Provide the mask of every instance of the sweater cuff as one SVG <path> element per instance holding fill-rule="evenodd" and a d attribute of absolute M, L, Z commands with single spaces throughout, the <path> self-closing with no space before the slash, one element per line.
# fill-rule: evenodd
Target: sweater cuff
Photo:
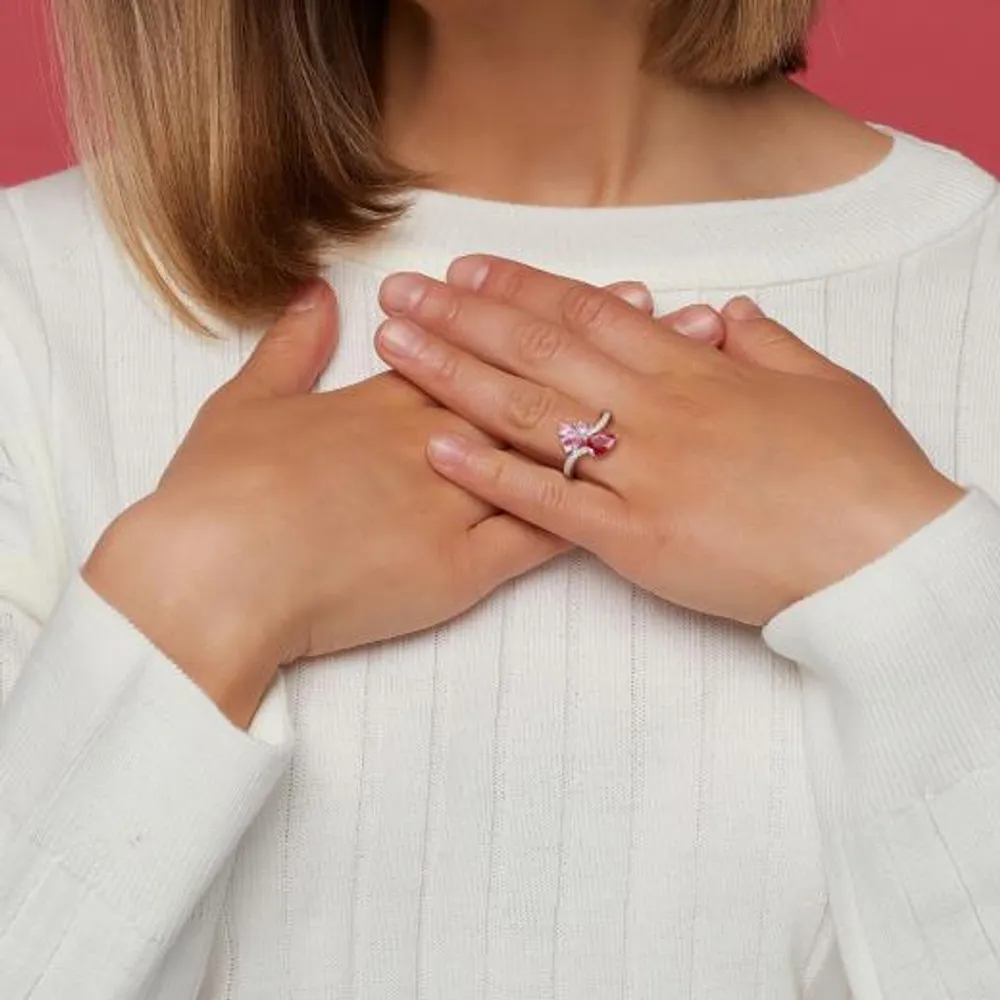
<path fill-rule="evenodd" d="M 248 734 L 236 728 L 195 684 L 77 575 L 68 587 L 33 650 L 0 720 L 0 805 L 9 839 L 2 850 L 5 882 L 22 863 L 21 879 L 32 880 L 31 869 L 42 855 L 155 941 L 172 935 L 223 866 L 279 781 L 290 754 L 290 732 L 279 694 L 272 694 Z"/>
<path fill-rule="evenodd" d="M 954 507 L 886 555 L 837 584 L 803 600 L 773 619 L 764 630 L 764 639 L 775 652 L 800 664 L 809 674 L 806 690 L 818 690 L 824 707 L 813 738 L 835 741 L 843 779 L 849 782 L 853 804 L 865 812 L 889 808 L 948 787 L 975 770 L 1000 762 L 1000 508 L 984 493 L 974 489 Z"/>

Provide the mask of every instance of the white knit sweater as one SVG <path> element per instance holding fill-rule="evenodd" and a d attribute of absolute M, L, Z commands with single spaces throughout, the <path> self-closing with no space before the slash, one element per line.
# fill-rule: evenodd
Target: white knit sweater
<path fill-rule="evenodd" d="M 488 1000 L 846 1000 L 967 1000 L 1000 997 L 1000 510 L 989 496 L 1000 497 L 1000 208 L 995 181 L 958 156 L 901 136 L 888 160 L 862 179 L 816 195 L 764 202 L 620 210 L 526 209 L 427 193 L 391 235 L 354 254 L 331 255 L 328 273 L 344 304 L 344 339 L 323 387 L 345 386 L 381 370 L 372 347 L 379 279 L 397 267 L 440 273 L 459 252 L 492 251 L 600 283 L 633 277 L 651 284 L 661 310 L 747 290 L 806 340 L 878 386 L 945 473 L 978 490 L 887 557 L 786 612 L 761 633 L 673 608 L 638 591 L 578 553 L 508 587 L 459 621 L 429 633 L 286 672 L 247 733 L 235 730 L 200 691 L 74 573 L 109 520 L 153 487 L 204 397 L 237 369 L 254 341 L 249 331 L 211 342 L 184 331 L 126 265 L 74 171 L 0 194 L 0 836 L 0 996 L 5 1000 Z"/>

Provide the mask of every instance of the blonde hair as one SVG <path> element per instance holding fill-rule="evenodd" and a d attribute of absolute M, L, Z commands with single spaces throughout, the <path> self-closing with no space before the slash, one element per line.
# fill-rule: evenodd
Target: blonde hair
<path fill-rule="evenodd" d="M 318 273 L 322 251 L 332 243 L 361 240 L 400 215 L 411 176 L 392 160 L 381 137 L 378 94 L 383 36 L 390 0 L 56 0 L 57 21 L 74 134 L 81 159 L 111 226 L 138 267 L 186 323 L 204 329 L 184 298 L 233 323 L 255 323 L 274 316 L 298 287 Z M 805 41 L 818 0 L 654 0 L 650 65 L 689 83 L 713 86 L 741 85 L 802 67 Z"/>

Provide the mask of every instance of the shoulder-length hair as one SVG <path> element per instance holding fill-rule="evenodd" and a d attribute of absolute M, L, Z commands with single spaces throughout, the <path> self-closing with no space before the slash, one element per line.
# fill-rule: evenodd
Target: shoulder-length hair
<path fill-rule="evenodd" d="M 55 0 L 73 129 L 81 159 L 110 223 L 137 266 L 185 321 L 203 329 L 185 299 L 230 322 L 251 324 L 274 317 L 297 288 L 318 273 L 322 251 L 332 244 L 361 240 L 399 215 L 411 176 L 392 160 L 381 136 L 378 89 L 383 36 L 390 0 Z M 650 66 L 683 81 L 706 86 L 739 86 L 803 66 L 805 43 L 818 0 L 652 0 Z"/>

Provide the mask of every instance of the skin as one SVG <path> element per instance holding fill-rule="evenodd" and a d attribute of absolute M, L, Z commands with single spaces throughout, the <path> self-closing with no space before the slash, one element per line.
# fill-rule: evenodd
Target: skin
<path fill-rule="evenodd" d="M 438 624 L 471 607 L 506 580 L 529 571 L 565 549 L 565 543 L 505 514 L 436 475 L 423 457 L 428 434 L 459 431 L 485 443 L 486 436 L 392 373 L 336 393 L 310 393 L 337 343 L 334 303 L 330 290 L 320 283 L 264 338 L 243 370 L 208 399 L 154 494 L 125 512 L 107 531 L 83 570 L 88 582 L 203 687 L 235 724 L 247 726 L 281 664 L 377 642 Z M 350 469 L 350 488 L 344 488 L 344 469 Z"/>
<path fill-rule="evenodd" d="M 751 89 L 698 89 L 643 71 L 649 0 L 422 0 L 419 4 L 397 0 L 389 34 L 384 125 L 395 156 L 449 191 L 489 199 L 535 204 L 607 206 L 781 197 L 820 190 L 859 176 L 888 154 L 892 141 L 782 78 Z"/>
<path fill-rule="evenodd" d="M 393 317 L 378 333 L 379 352 L 393 367 L 446 406 L 509 445 L 504 449 L 452 433 L 431 440 L 429 458 L 442 475 L 489 502 L 595 553 L 617 572 L 660 598 L 709 614 L 760 626 L 790 606 L 883 555 L 960 500 L 965 491 L 939 474 L 873 387 L 823 357 L 766 316 L 748 299 L 734 300 L 716 320 L 723 341 L 684 338 L 674 322 L 658 323 L 606 292 L 499 259 L 469 258 L 455 262 L 447 285 L 419 275 L 396 275 L 384 284 L 381 304 Z M 565 457 L 555 432 L 560 420 L 592 421 L 605 409 L 613 410 L 621 442 L 606 458 L 584 460 L 580 481 L 568 481 L 560 470 Z"/>
<path fill-rule="evenodd" d="M 579 531 L 564 497 L 559 525 L 509 490 L 489 501 L 483 479 L 471 476 L 475 462 L 427 461 L 428 439 L 487 444 L 486 430 L 505 436 L 484 414 L 449 412 L 416 387 L 423 377 L 415 370 L 328 394 L 310 393 L 336 342 L 336 304 L 329 290 L 317 285 L 263 338 L 249 365 L 207 402 L 157 490 L 114 521 L 83 568 L 84 578 L 198 683 L 236 725 L 246 726 L 281 665 L 397 636 L 448 621 L 506 581 L 554 557 L 573 543 L 588 544 L 628 575 L 641 526 L 663 533 L 665 522 L 652 520 L 653 498 L 629 494 L 628 528 L 601 542 Z M 787 196 L 828 187 L 865 172 L 886 155 L 891 141 L 782 80 L 748 90 L 701 91 L 644 72 L 644 0 L 396 0 L 388 34 L 384 98 L 386 138 L 396 159 L 428 175 L 440 188 L 480 197 L 543 204 L 619 205 Z M 637 286 L 616 289 L 640 308 L 627 307 L 636 358 L 667 332 L 649 318 L 649 295 Z M 651 413 L 617 408 L 628 442 L 607 468 L 621 475 Z M 670 319 L 675 338 L 693 333 L 688 313 Z M 518 302 L 508 317 L 515 328 L 538 304 Z M 757 620 L 765 608 L 747 608 L 731 595 L 735 616 Z M 773 429 L 800 416 L 793 406 L 786 414 L 768 410 Z M 652 575 L 643 583 L 662 595 L 685 599 Z M 792 574 L 775 605 L 807 585 Z M 599 357 L 609 379 L 625 364 L 603 353 Z M 707 353 L 724 334 L 701 327 Z M 525 476 L 555 474 L 538 464 L 519 466 Z M 691 606 L 711 607 L 713 594 L 691 595 Z M 550 477 L 541 492 L 554 499 L 559 484 Z M 591 417 L 593 399 L 578 399 L 581 415 Z M 564 531 L 565 539 L 539 529 L 532 522 Z M 655 460 L 677 462 L 677 455 L 655 452 Z M 593 517 L 596 507 L 580 507 L 578 518 Z M 524 445 L 537 461 L 552 458 Z"/>

